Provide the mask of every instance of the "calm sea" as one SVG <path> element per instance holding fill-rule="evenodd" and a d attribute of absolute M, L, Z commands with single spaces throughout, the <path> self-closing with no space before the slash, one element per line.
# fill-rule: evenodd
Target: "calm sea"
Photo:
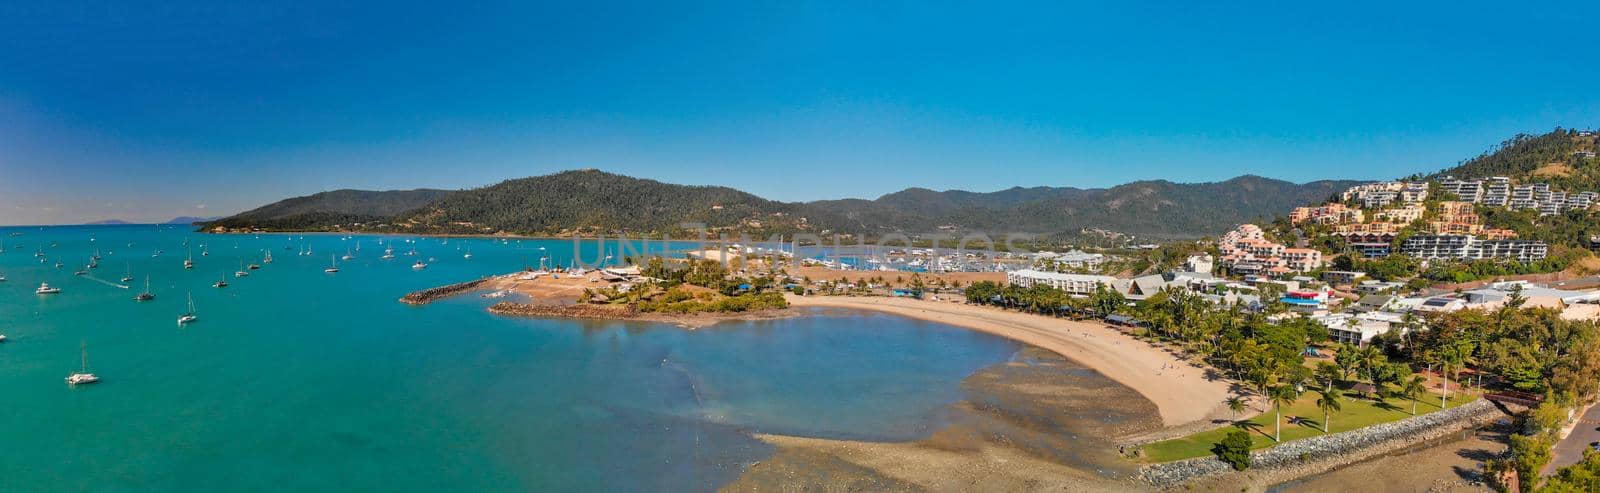
<path fill-rule="evenodd" d="M 910 440 L 939 428 L 943 406 L 961 399 L 960 380 L 980 368 L 1005 361 L 1019 348 L 1015 343 L 965 330 L 893 317 L 863 314 L 724 324 L 694 332 L 661 325 L 504 318 L 483 311 L 492 300 L 469 295 L 415 308 L 395 301 L 409 291 L 550 262 L 567 266 L 575 249 L 569 240 L 418 239 L 323 235 L 203 235 L 170 226 L 102 226 L 0 229 L 0 330 L 10 341 L 0 344 L 0 491 L 689 491 L 714 489 L 772 451 L 749 435 L 758 432 L 881 440 Z M 62 380 L 80 366 L 80 344 L 87 342 L 89 367 L 103 382 L 71 389 Z M 175 325 L 191 292 L 201 319 L 187 328 Z M 275 260 L 243 279 L 232 274 L 268 251 Z M 335 274 L 324 273 L 331 256 L 356 255 Z M 591 260 L 615 253 L 585 242 L 582 253 Z M 157 300 L 134 302 L 148 275 Z M 101 259 L 87 277 L 74 275 L 98 249 Z M 64 289 L 60 295 L 34 295 L 41 281 Z M 396 259 L 382 260 L 382 241 L 395 247 Z M 225 275 L 232 286 L 218 290 L 210 284 Z M 189 248 L 197 267 L 181 267 Z M 431 261 L 425 270 L 410 268 L 418 258 Z"/>

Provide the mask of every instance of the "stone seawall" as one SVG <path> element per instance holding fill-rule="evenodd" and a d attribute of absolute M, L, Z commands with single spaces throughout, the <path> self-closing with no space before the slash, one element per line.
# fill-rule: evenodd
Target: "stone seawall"
<path fill-rule="evenodd" d="M 438 299 L 451 296 L 477 288 L 488 281 L 488 278 L 487 278 L 428 289 L 407 294 L 399 300 L 403 303 L 418 305 L 424 304 Z"/>
<path fill-rule="evenodd" d="M 598 306 L 581 304 L 575 305 L 547 305 L 505 302 L 500 302 L 489 307 L 488 311 L 495 314 L 523 316 L 576 318 L 605 319 L 614 319 L 621 320 L 641 318 L 642 314 L 630 307 L 623 308 L 607 305 Z"/>
<path fill-rule="evenodd" d="M 1479 427 L 1502 415 L 1491 401 L 1480 399 L 1456 408 L 1344 432 L 1288 442 L 1263 450 L 1252 452 L 1249 473 L 1282 477 L 1273 478 L 1269 484 L 1318 473 L 1441 437 L 1465 429 Z M 1213 456 L 1142 466 L 1139 477 L 1146 482 L 1159 487 L 1176 486 L 1190 481 L 1233 471 L 1231 466 Z"/>

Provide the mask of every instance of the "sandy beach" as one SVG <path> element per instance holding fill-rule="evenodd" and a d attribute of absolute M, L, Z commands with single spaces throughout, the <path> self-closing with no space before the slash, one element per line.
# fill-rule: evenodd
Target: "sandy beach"
<path fill-rule="evenodd" d="M 1059 319 L 961 303 L 884 297 L 790 296 L 789 301 L 793 307 L 817 307 L 871 310 L 968 328 L 1004 337 L 1052 351 L 1096 370 L 1111 379 L 1134 390 L 1155 404 L 1166 428 L 1210 425 L 1217 419 L 1238 419 L 1222 403 L 1229 395 L 1230 383 L 1168 352 L 1126 335 L 1114 328 L 1098 323 Z"/>

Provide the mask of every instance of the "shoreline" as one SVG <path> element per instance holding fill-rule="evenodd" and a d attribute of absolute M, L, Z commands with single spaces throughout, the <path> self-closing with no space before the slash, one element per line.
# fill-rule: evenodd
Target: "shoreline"
<path fill-rule="evenodd" d="M 1153 439 L 1167 430 L 1184 430 L 1197 425 L 1211 426 L 1216 421 L 1231 422 L 1241 418 L 1227 409 L 1223 401 L 1230 395 L 1230 383 L 1206 369 L 1183 360 L 1168 351 L 1157 348 L 1103 324 L 1052 318 L 963 303 L 914 300 L 906 298 L 786 295 L 792 308 L 816 307 L 856 309 L 880 312 L 966 328 L 1006 338 L 1053 352 L 1100 373 L 1110 379 L 1133 390 L 1156 405 L 1164 426 L 1162 430 L 1138 436 L 1142 440 Z"/>
<path fill-rule="evenodd" d="M 578 320 L 606 320 L 624 322 L 646 322 L 667 324 L 690 330 L 712 326 L 726 321 L 747 321 L 780 319 L 809 315 L 790 309 L 762 310 L 745 312 L 674 314 L 643 312 L 603 305 L 550 305 L 530 303 L 498 302 L 486 309 L 489 313 L 505 316 Z"/>

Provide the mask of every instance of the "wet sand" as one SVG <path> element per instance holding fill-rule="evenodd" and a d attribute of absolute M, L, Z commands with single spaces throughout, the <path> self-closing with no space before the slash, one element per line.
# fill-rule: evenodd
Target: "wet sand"
<path fill-rule="evenodd" d="M 1227 410 L 1223 402 L 1230 394 L 1230 384 L 1212 371 L 1184 360 L 1172 352 L 1152 346 L 1105 324 L 1047 317 L 955 302 L 918 300 L 905 298 L 829 296 L 788 296 L 791 306 L 872 310 L 963 327 L 997 335 L 1051 351 L 1076 361 L 1137 392 L 1156 405 L 1165 426 L 1189 428 L 1193 425 L 1212 426 L 1219 420 L 1230 422 L 1241 417 Z"/>
<path fill-rule="evenodd" d="M 1466 437 L 1375 459 L 1277 486 L 1268 490 L 1277 493 L 1341 493 L 1355 491 L 1422 492 L 1457 493 L 1494 491 L 1482 482 L 1482 462 L 1507 450 L 1506 431 L 1486 429 L 1466 433 Z M 1236 491 L 1237 484 L 1228 484 L 1228 490 Z"/>
<path fill-rule="evenodd" d="M 777 447 L 775 455 L 748 468 L 742 477 L 722 489 L 729 492 L 810 491 L 1115 491 L 1146 490 L 1150 487 L 1134 482 L 1135 464 L 1118 457 L 1114 437 L 1157 429 L 1163 426 L 1151 402 L 1096 372 L 1046 350 L 1029 346 L 1021 351 L 1015 361 L 981 370 L 964 381 L 965 400 L 951 405 L 952 423 L 924 440 L 900 443 L 853 441 L 767 435 L 756 437 Z"/>

